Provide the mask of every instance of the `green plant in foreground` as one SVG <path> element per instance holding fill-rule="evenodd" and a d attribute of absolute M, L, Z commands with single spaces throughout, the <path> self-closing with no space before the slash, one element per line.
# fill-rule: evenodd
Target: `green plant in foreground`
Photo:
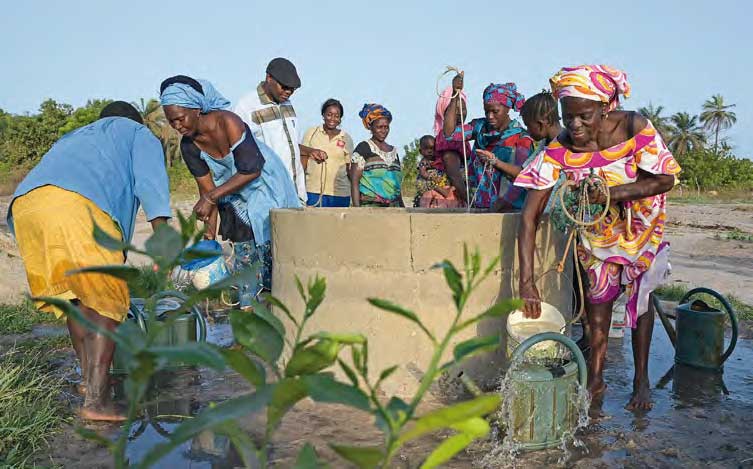
<path fill-rule="evenodd" d="M 342 404 L 371 414 L 384 436 L 383 443 L 369 447 L 357 447 L 335 444 L 330 445 L 339 456 L 362 468 L 390 467 L 393 457 L 405 443 L 442 428 L 456 432 L 429 455 L 422 467 L 436 467 L 447 461 L 473 441 L 488 434 L 490 426 L 483 417 L 495 411 L 501 402 L 498 394 L 484 395 L 419 416 L 416 410 L 432 384 L 442 373 L 474 355 L 496 349 L 501 342 L 498 335 L 470 339 L 456 344 L 449 360 L 442 362 L 455 336 L 483 319 L 502 316 L 522 305 L 518 300 L 503 301 L 473 317 L 464 317 L 463 312 L 471 294 L 496 266 L 496 259 L 483 270 L 479 253 L 469 254 L 465 248 L 463 274 L 448 261 L 438 264 L 451 290 L 456 311 L 449 329 L 437 336 L 424 325 L 417 314 L 386 300 L 368 299 L 377 308 L 398 315 L 415 324 L 428 337 L 435 350 L 415 395 L 407 402 L 395 396 L 384 400 L 379 398 L 382 383 L 396 371 L 397 365 L 381 371 L 374 382 L 368 369 L 368 339 L 361 334 L 338 334 L 319 332 L 305 336 L 303 330 L 325 299 L 326 281 L 318 276 L 305 286 L 297 279 L 298 290 L 306 306 L 298 317 L 276 298 L 268 297 L 268 302 L 290 321 L 291 331 L 263 304 L 250 311 L 233 310 L 228 314 L 238 349 L 222 349 L 204 342 L 171 347 L 155 345 L 155 339 L 175 318 L 206 298 L 216 298 L 224 289 L 241 284 L 256 276 L 255 268 L 239 272 L 205 290 L 192 294 L 180 308 L 169 313 L 166 321 L 158 321 L 154 312 L 156 299 L 148 299 L 145 308 L 148 314 L 146 333 L 130 321 L 121 325 L 115 333 L 97 330 L 113 339 L 126 357 L 127 377 L 124 384 L 128 401 L 128 419 L 114 443 L 88 430 L 81 433 L 108 447 L 113 452 L 116 468 L 132 464 L 125 457 L 126 443 L 152 376 L 169 365 L 182 364 L 210 367 L 219 370 L 229 367 L 241 375 L 253 391 L 212 406 L 178 426 L 166 441 L 155 446 L 138 463 L 139 468 L 152 466 L 178 446 L 207 429 L 227 435 L 247 467 L 266 467 L 271 439 L 286 413 L 298 402 L 307 397 L 317 402 Z M 215 256 L 215 252 L 197 252 L 188 247 L 202 236 L 195 231 L 195 219 L 185 219 L 180 213 L 181 233 L 166 225 L 160 226 L 141 251 L 108 236 L 96 226 L 94 236 L 99 243 L 111 249 L 135 251 L 151 258 L 157 267 L 157 277 L 149 281 L 160 291 L 168 284 L 168 271 L 189 257 Z M 260 411 L 266 413 L 266 427 L 261 441 L 255 441 L 239 427 L 239 420 Z M 133 282 L 143 272 L 136 268 L 119 265 L 87 268 L 82 271 L 107 274 Z M 320 463 L 313 446 L 305 445 L 298 457 L 298 467 L 318 467 Z M 72 304 L 50 298 L 43 300 L 61 307 L 74 319 L 95 330 Z M 338 365 L 348 378 L 348 382 L 340 382 L 327 369 Z M 288 360 L 282 358 L 286 345 L 289 349 Z"/>

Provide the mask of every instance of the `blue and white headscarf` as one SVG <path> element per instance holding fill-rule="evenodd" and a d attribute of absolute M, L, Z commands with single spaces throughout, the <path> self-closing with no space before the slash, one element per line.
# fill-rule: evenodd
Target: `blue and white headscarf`
<path fill-rule="evenodd" d="M 188 84 L 176 82 L 172 83 L 165 87 L 160 96 L 160 101 L 162 106 L 173 105 L 191 109 L 200 109 L 202 113 L 207 113 L 216 110 L 227 109 L 231 103 L 218 92 L 209 81 L 201 79 L 195 80 L 200 83 L 203 93 Z"/>

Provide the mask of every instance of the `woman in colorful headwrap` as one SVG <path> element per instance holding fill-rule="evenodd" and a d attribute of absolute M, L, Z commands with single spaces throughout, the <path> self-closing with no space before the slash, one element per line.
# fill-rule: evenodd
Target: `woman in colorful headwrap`
<path fill-rule="evenodd" d="M 459 141 L 449 140 L 445 137 L 443 129 L 445 112 L 452 101 L 454 91 L 453 86 L 449 86 L 442 91 L 436 102 L 434 127 L 435 143 L 435 150 L 437 165 L 441 165 L 440 169 L 445 172 L 449 181 L 454 188 L 457 196 L 463 204 L 467 204 L 466 197 L 467 193 L 466 186 L 467 182 L 464 155 L 470 162 L 472 155 L 471 148 L 467 141 Z M 461 90 L 459 96 L 461 111 L 456 113 L 455 127 L 463 125 L 467 116 L 467 95 Z"/>
<path fill-rule="evenodd" d="M 560 70 L 550 81 L 554 96 L 560 101 L 565 130 L 521 172 L 514 184 L 529 190 L 519 231 L 520 284 L 519 293 L 525 301 L 525 315 L 538 318 L 540 311 L 540 295 L 534 283 L 533 261 L 535 236 L 541 214 L 560 173 L 564 172 L 568 179 L 577 183 L 593 173 L 604 179 L 609 187 L 610 208 L 604 220 L 579 232 L 578 256 L 588 278 L 586 310 L 590 328 L 590 349 L 588 388 L 594 399 L 607 389 L 602 376 L 613 304 L 624 287 L 627 298 L 627 323 L 632 327 L 635 370 L 633 394 L 628 409 L 649 409 L 651 405 L 647 366 L 654 316 L 649 296 L 668 273 L 669 245 L 662 239 L 666 210 L 666 194 L 673 186 L 680 168 L 651 122 L 633 111 L 618 111 L 619 95 L 629 96 L 630 88 L 624 72 L 602 65 L 584 65 Z M 593 194 L 592 203 L 606 203 L 601 194 Z"/>
<path fill-rule="evenodd" d="M 444 133 L 449 140 L 455 141 L 474 140 L 473 155 L 469 164 L 468 173 L 472 207 L 491 209 L 497 211 L 521 209 L 525 198 L 525 190 L 514 186 L 512 182 L 532 152 L 534 143 L 520 124 L 509 117 L 511 108 L 519 112 L 525 100 L 522 94 L 518 93 L 515 83 L 505 84 L 490 84 L 484 91 L 483 96 L 485 117 L 476 119 L 462 126 L 456 126 L 458 96 L 452 99 L 445 112 Z M 453 89 L 458 93 L 463 89 L 463 73 L 453 78 Z"/>
<path fill-rule="evenodd" d="M 365 104 L 359 114 L 366 129 L 370 130 L 372 135 L 371 139 L 359 143 L 354 150 L 351 167 L 352 206 L 404 207 L 401 191 L 402 175 L 401 164 L 396 148 L 385 142 L 389 133 L 392 115 L 385 107 L 379 104 Z"/>
<path fill-rule="evenodd" d="M 291 208 L 300 206 L 296 190 L 281 161 L 268 146 L 255 140 L 247 125 L 235 114 L 225 110 L 231 104 L 216 91 L 208 81 L 176 76 L 163 81 L 160 88 L 160 98 L 168 123 L 182 135 L 181 146 L 182 155 L 198 186 L 200 199 L 193 207 L 197 217 L 206 224 L 206 238 L 214 239 L 217 232 L 217 220 L 219 216 L 219 233 L 225 239 L 234 242 L 235 270 L 248 268 L 255 264 L 260 267 L 256 282 L 240 287 L 240 308 L 251 308 L 253 299 L 263 290 L 271 288 L 270 210 L 274 208 Z"/>

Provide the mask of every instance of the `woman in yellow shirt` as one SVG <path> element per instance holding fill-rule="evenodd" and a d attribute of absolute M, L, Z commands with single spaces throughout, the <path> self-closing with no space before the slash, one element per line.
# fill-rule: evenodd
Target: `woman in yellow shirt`
<path fill-rule="evenodd" d="M 321 112 L 323 119 L 323 124 L 309 129 L 304 135 L 302 144 L 306 146 L 326 152 L 328 158 L 323 162 L 303 162 L 306 174 L 307 206 L 330 207 L 350 207 L 350 194 L 349 167 L 354 145 L 350 136 L 344 131 L 339 128 L 343 114 L 343 106 L 337 99 L 329 99 L 322 105 Z"/>

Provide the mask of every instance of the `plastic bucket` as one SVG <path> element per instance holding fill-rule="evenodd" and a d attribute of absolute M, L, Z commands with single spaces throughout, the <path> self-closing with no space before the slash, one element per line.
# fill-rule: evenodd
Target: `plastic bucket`
<path fill-rule="evenodd" d="M 206 253 L 218 253 L 208 257 L 202 257 L 183 263 L 174 275 L 173 280 L 178 284 L 182 280 L 189 278 L 194 287 L 200 290 L 204 289 L 230 276 L 230 272 L 224 258 L 221 245 L 216 240 L 204 240 L 187 249 L 187 251 Z"/>
<path fill-rule="evenodd" d="M 523 311 L 517 310 L 510 314 L 507 319 L 506 329 L 508 337 L 507 344 L 508 356 L 512 356 L 515 349 L 527 339 L 537 334 L 549 332 L 564 334 L 566 327 L 566 322 L 563 316 L 552 304 L 541 302 L 541 315 L 538 319 L 525 318 Z M 562 358 L 561 348 L 556 342 L 546 341 L 533 345 L 526 356 L 535 359 L 553 359 Z"/>

